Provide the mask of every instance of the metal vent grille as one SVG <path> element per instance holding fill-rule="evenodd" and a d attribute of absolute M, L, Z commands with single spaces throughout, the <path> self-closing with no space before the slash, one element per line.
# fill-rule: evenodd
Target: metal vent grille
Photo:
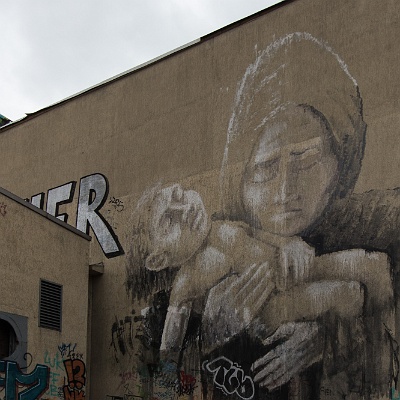
<path fill-rule="evenodd" d="M 40 280 L 39 318 L 39 326 L 45 328 L 61 331 L 62 313 L 62 285 L 43 280 Z"/>

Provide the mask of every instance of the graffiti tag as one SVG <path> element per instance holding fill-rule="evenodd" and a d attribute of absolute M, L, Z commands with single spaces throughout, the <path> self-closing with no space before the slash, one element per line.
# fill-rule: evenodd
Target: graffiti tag
<path fill-rule="evenodd" d="M 119 361 L 117 356 L 118 350 L 123 356 L 127 353 L 130 354 L 134 347 L 133 340 L 133 316 L 125 316 L 125 318 L 119 320 L 115 316 L 115 321 L 112 326 L 111 333 L 111 337 L 112 335 L 110 346 L 114 349 L 115 357 L 116 361 Z"/>
<path fill-rule="evenodd" d="M 238 364 L 235 363 L 225 357 L 221 356 L 209 362 L 205 361 L 203 364 L 203 368 L 214 375 L 213 381 L 217 388 L 221 389 L 225 395 L 230 395 L 235 394 L 243 400 L 248 400 L 253 398 L 254 394 L 254 384 L 251 378 L 245 374 Z"/>
<path fill-rule="evenodd" d="M 65 400 L 81 400 L 85 399 L 85 393 L 82 389 L 84 388 L 86 381 L 86 369 L 85 364 L 82 360 L 78 359 L 69 359 L 63 361 L 67 377 L 68 384 L 64 385 L 63 390 Z"/>
<path fill-rule="evenodd" d="M 124 210 L 124 206 L 123 201 L 119 199 L 114 197 L 115 196 L 111 196 L 109 200 L 109 204 L 111 204 L 117 212 L 121 212 Z"/>
<path fill-rule="evenodd" d="M 61 355 L 61 357 L 71 357 L 71 354 L 74 352 L 77 345 L 76 342 L 73 346 L 71 343 L 67 344 L 65 343 L 60 344 L 62 345 L 58 345 L 58 348 Z"/>
<path fill-rule="evenodd" d="M 179 384 L 177 389 L 177 393 L 179 396 L 186 395 L 192 395 L 196 387 L 196 378 L 190 374 L 186 374 L 184 371 L 180 371 L 179 376 Z"/>
<path fill-rule="evenodd" d="M 46 349 L 46 351 L 44 355 L 44 364 L 48 365 L 50 368 L 58 370 L 64 371 L 62 360 L 59 356 L 58 353 L 53 357 L 50 357 L 49 353 Z"/>
<path fill-rule="evenodd" d="M 44 365 L 37 364 L 35 368 L 31 373 L 25 374 L 21 371 L 17 363 L 9 361 L 0 361 L 0 374 L 4 374 L 4 376 L 0 377 L 0 387 L 5 388 L 5 396 L 7 400 L 35 400 L 40 398 L 47 391 L 49 382 L 49 368 Z M 28 387 L 20 392 L 21 386 Z"/>

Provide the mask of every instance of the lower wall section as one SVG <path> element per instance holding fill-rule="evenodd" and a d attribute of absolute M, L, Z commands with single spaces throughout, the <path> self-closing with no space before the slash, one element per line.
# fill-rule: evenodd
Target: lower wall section
<path fill-rule="evenodd" d="M 87 382 L 86 377 L 87 372 L 84 358 L 84 354 L 79 352 L 77 343 L 62 343 L 55 349 L 46 350 L 43 355 L 43 359 L 35 365 L 35 358 L 29 353 L 25 353 L 24 357 L 28 365 L 26 368 L 13 361 L 0 361 L 0 400 L 34 400 L 38 399 L 49 400 L 81 400 L 86 398 L 86 386 Z"/>

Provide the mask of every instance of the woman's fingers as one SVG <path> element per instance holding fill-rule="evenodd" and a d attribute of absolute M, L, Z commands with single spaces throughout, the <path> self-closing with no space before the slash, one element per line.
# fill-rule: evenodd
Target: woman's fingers
<path fill-rule="evenodd" d="M 270 365 L 265 372 L 266 378 L 258 382 L 259 385 L 268 389 L 271 391 L 287 383 L 301 372 L 319 360 L 315 355 L 310 353 L 306 351 L 302 353 L 302 357 L 298 361 L 297 363 L 292 363 L 288 364 L 277 359 L 274 366 Z"/>
<path fill-rule="evenodd" d="M 319 328 L 318 323 L 310 322 L 303 323 L 292 323 L 283 325 L 268 339 L 271 343 L 288 338 L 285 342 L 279 345 L 254 363 L 251 370 L 256 372 L 254 381 L 271 390 L 286 383 L 300 372 L 321 359 L 323 342 L 318 338 Z"/>
<path fill-rule="evenodd" d="M 269 337 L 263 341 L 263 345 L 267 346 L 271 345 L 277 341 L 285 340 L 286 339 L 294 333 L 296 326 L 297 323 L 293 322 L 289 322 L 282 325 Z"/>
<path fill-rule="evenodd" d="M 259 281 L 262 276 L 262 266 L 267 263 L 259 264 L 255 263 L 250 266 L 248 270 L 239 277 L 234 284 L 235 288 L 234 292 L 237 297 L 243 296 L 243 295 L 252 291 Z"/>
<path fill-rule="evenodd" d="M 246 285 L 238 291 L 237 298 L 243 301 L 243 306 L 252 308 L 255 310 L 259 308 L 259 304 L 263 305 L 269 296 L 275 285 L 273 281 L 273 276 L 272 272 L 268 263 L 262 263 L 258 268 L 256 272 L 253 277 L 249 280 L 248 285 Z M 253 306 L 258 305 L 255 307 Z"/>
<path fill-rule="evenodd" d="M 266 366 L 270 363 L 274 366 L 275 364 L 279 363 L 279 359 L 277 362 L 277 358 L 278 360 L 280 356 L 279 348 L 278 351 L 274 350 L 269 351 L 266 355 L 259 359 L 255 361 L 251 368 L 252 371 L 255 371 L 261 367 L 263 368 L 254 376 L 254 381 L 258 382 L 259 381 L 263 379 L 269 374 L 269 370 Z"/>
<path fill-rule="evenodd" d="M 306 281 L 309 277 L 310 269 L 314 262 L 315 254 L 315 250 L 300 238 L 293 238 L 283 245 L 280 250 L 280 260 L 282 271 L 283 282 L 290 284 Z"/>

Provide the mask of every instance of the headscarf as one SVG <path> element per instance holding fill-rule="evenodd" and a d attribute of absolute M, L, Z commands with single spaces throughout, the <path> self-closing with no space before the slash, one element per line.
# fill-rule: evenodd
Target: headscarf
<path fill-rule="evenodd" d="M 252 150 L 258 143 L 265 124 L 281 111 L 294 106 L 302 105 L 314 109 L 323 116 L 332 134 L 333 142 L 332 148 L 338 160 L 339 170 L 338 185 L 332 197 L 342 198 L 352 191 L 360 171 L 364 149 L 366 126 L 363 119 L 362 103 L 357 82 L 350 74 L 346 64 L 329 46 L 308 33 L 295 32 L 287 35 L 271 43 L 265 50 L 261 51 L 254 62 L 249 65 L 239 83 L 227 132 L 227 139 L 220 176 L 221 192 L 221 206 L 224 218 L 231 219 L 241 219 L 244 215 L 241 197 L 241 182 L 247 162 L 250 160 Z"/>

